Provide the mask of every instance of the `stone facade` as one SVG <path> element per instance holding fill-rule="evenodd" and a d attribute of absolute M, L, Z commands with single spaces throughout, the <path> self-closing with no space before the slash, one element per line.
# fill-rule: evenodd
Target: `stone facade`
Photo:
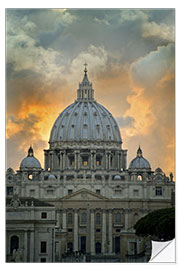
<path fill-rule="evenodd" d="M 7 210 L 7 261 L 11 261 L 13 256 L 12 235 L 19 238 L 19 250 L 23 249 L 23 261 L 34 262 L 64 261 L 73 253 L 76 259 L 85 254 L 96 261 L 107 258 L 124 262 L 133 260 L 146 261 L 149 242 L 142 238 L 136 237 L 133 227 L 137 220 L 156 209 L 171 207 L 171 197 L 175 187 L 172 175 L 168 178 L 159 167 L 153 172 L 149 163 L 143 156 L 141 148 L 138 149 L 136 158 L 132 160 L 128 169 L 126 164 L 127 150 L 122 150 L 122 141 L 119 129 L 115 120 L 105 108 L 94 100 L 94 91 L 87 77 L 87 69 L 85 68 L 84 78 L 78 89 L 77 100 L 60 114 L 52 129 L 49 144 L 49 149 L 44 150 L 44 170 L 40 165 L 34 154 L 32 147 L 28 150 L 28 156 L 21 162 L 20 169 L 15 173 L 10 167 L 7 171 L 6 176 L 7 199 L 8 197 Z M 26 203 L 22 204 L 23 198 L 39 201 L 44 205 L 33 206 Z M 40 251 L 41 242 L 47 242 L 42 244 L 51 247 L 45 254 Z M 14 199 L 17 205 L 17 197 L 21 204 L 15 209 L 12 203 Z M 46 218 L 41 218 L 42 210 L 45 214 Z M 29 250 L 32 251 L 29 256 Z"/>

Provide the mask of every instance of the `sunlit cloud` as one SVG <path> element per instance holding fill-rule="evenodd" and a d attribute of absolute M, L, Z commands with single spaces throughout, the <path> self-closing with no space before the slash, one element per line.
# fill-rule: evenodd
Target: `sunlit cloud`
<path fill-rule="evenodd" d="M 42 167 L 44 162 L 43 149 L 47 148 L 51 129 L 55 120 L 64 109 L 75 100 L 78 84 L 83 78 L 84 62 L 88 63 L 88 76 L 93 85 L 96 100 L 103 105 L 113 114 L 120 128 L 123 142 L 123 148 L 128 149 L 128 163 L 135 157 L 138 146 L 141 145 L 145 156 L 151 164 L 153 170 L 157 167 L 162 167 L 163 171 L 167 173 L 174 170 L 174 151 L 175 147 L 174 136 L 174 75 L 174 27 L 173 23 L 174 11 L 166 11 L 168 18 L 157 15 L 162 15 L 162 11 L 144 10 L 114 10 L 110 11 L 100 10 L 83 11 L 63 9 L 48 9 L 34 12 L 26 10 L 18 11 L 9 11 L 7 15 L 6 47 L 7 55 L 6 59 L 7 69 L 7 124 L 6 128 L 7 138 L 7 167 L 11 166 L 16 170 L 19 166 L 20 162 L 26 155 L 30 143 L 34 146 L 35 156 L 40 160 Z"/>

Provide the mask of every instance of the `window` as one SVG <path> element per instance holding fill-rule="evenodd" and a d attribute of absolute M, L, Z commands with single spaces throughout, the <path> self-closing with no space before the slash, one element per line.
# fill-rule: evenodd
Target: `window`
<path fill-rule="evenodd" d="M 74 166 L 75 164 L 74 156 L 70 156 L 69 158 L 69 162 L 70 166 Z"/>
<path fill-rule="evenodd" d="M 118 224 L 122 223 L 121 222 L 121 215 L 118 211 L 118 213 L 116 213 L 115 219 L 115 223 Z"/>
<path fill-rule="evenodd" d="M 134 225 L 138 220 L 138 214 L 136 212 L 134 215 Z"/>
<path fill-rule="evenodd" d="M 156 196 L 162 196 L 162 187 L 156 187 Z"/>
<path fill-rule="evenodd" d="M 70 228 L 69 227 L 68 232 L 72 232 L 72 228 Z"/>
<path fill-rule="evenodd" d="M 98 190 L 100 189 L 96 190 L 96 194 L 100 195 L 100 190 Z"/>
<path fill-rule="evenodd" d="M 96 156 L 96 164 L 97 166 L 101 166 L 101 156 Z"/>
<path fill-rule="evenodd" d="M 120 232 L 121 230 L 120 229 L 116 229 L 116 232 Z"/>
<path fill-rule="evenodd" d="M 54 194 L 54 190 L 47 190 L 47 195 L 53 195 Z"/>
<path fill-rule="evenodd" d="M 83 156 L 82 158 L 82 162 L 83 166 L 87 166 L 88 164 L 88 156 Z"/>
<path fill-rule="evenodd" d="M 87 217 L 85 212 L 83 212 L 81 218 L 81 222 L 82 224 L 86 224 L 86 221 Z"/>
<path fill-rule="evenodd" d="M 122 190 L 118 189 L 114 191 L 115 193 L 115 195 L 121 195 L 122 194 Z"/>
<path fill-rule="evenodd" d="M 141 175 L 138 175 L 137 180 L 138 181 L 142 181 L 143 179 Z"/>
<path fill-rule="evenodd" d="M 40 262 L 41 261 L 42 262 L 46 262 L 46 258 L 41 258 Z"/>
<path fill-rule="evenodd" d="M 69 213 L 68 216 L 68 224 L 71 225 L 72 225 L 72 213 Z"/>
<path fill-rule="evenodd" d="M 14 249 L 17 250 L 18 250 L 19 246 L 19 240 L 18 236 L 15 235 L 11 237 L 10 246 L 10 251 L 12 255 Z"/>
<path fill-rule="evenodd" d="M 96 232 L 100 232 L 102 231 L 98 228 L 97 230 L 96 228 Z"/>
<path fill-rule="evenodd" d="M 46 241 L 41 241 L 41 253 L 46 253 L 46 248 L 47 244 Z"/>
<path fill-rule="evenodd" d="M 32 180 L 33 179 L 33 175 L 31 174 L 29 174 L 28 177 L 29 180 Z"/>
<path fill-rule="evenodd" d="M 68 190 L 68 195 L 72 194 L 72 190 L 70 190 L 72 189 Z"/>
<path fill-rule="evenodd" d="M 7 187 L 7 195 L 13 195 L 13 187 L 11 186 L 12 187 Z"/>
<path fill-rule="evenodd" d="M 30 196 L 34 196 L 35 194 L 35 190 L 30 190 Z"/>
<path fill-rule="evenodd" d="M 138 197 L 139 195 L 139 190 L 133 190 L 133 196 Z"/>
<path fill-rule="evenodd" d="M 98 212 L 96 215 L 96 223 L 98 226 L 101 222 L 100 215 Z"/>
<path fill-rule="evenodd" d="M 47 213 L 46 212 L 42 212 L 41 214 L 41 218 L 44 219 L 48 218 L 47 217 Z"/>

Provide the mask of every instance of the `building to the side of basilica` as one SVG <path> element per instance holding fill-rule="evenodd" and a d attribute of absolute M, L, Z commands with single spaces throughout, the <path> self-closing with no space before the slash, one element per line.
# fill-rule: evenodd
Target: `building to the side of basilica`
<path fill-rule="evenodd" d="M 171 196 L 175 188 L 172 174 L 168 178 L 159 167 L 153 172 L 150 164 L 143 156 L 142 149 L 138 148 L 136 157 L 131 161 L 128 168 L 126 162 L 127 150 L 122 149 L 122 141 L 119 128 L 111 113 L 94 99 L 94 91 L 88 79 L 86 66 L 83 81 L 79 85 L 76 101 L 70 105 L 60 114 L 55 122 L 50 135 L 49 149 L 44 150 L 44 170 L 39 161 L 35 158 L 33 147 L 29 148 L 27 157 L 22 160 L 19 170 L 15 173 L 10 167 L 6 172 L 7 206 L 6 220 L 7 261 L 38 262 L 89 261 L 146 261 L 150 253 L 146 239 L 137 237 L 133 227 L 137 220 L 155 209 L 171 207 Z"/>

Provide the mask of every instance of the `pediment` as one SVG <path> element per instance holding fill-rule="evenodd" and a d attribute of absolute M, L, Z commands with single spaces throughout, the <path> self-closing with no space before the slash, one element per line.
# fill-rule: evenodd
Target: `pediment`
<path fill-rule="evenodd" d="M 77 201 L 78 200 L 83 201 L 81 200 L 88 201 L 86 200 L 91 201 L 107 201 L 105 200 L 109 199 L 101 195 L 97 194 L 96 193 L 84 188 L 82 189 L 81 189 L 69 195 L 67 195 L 60 200 L 73 200 Z"/>

